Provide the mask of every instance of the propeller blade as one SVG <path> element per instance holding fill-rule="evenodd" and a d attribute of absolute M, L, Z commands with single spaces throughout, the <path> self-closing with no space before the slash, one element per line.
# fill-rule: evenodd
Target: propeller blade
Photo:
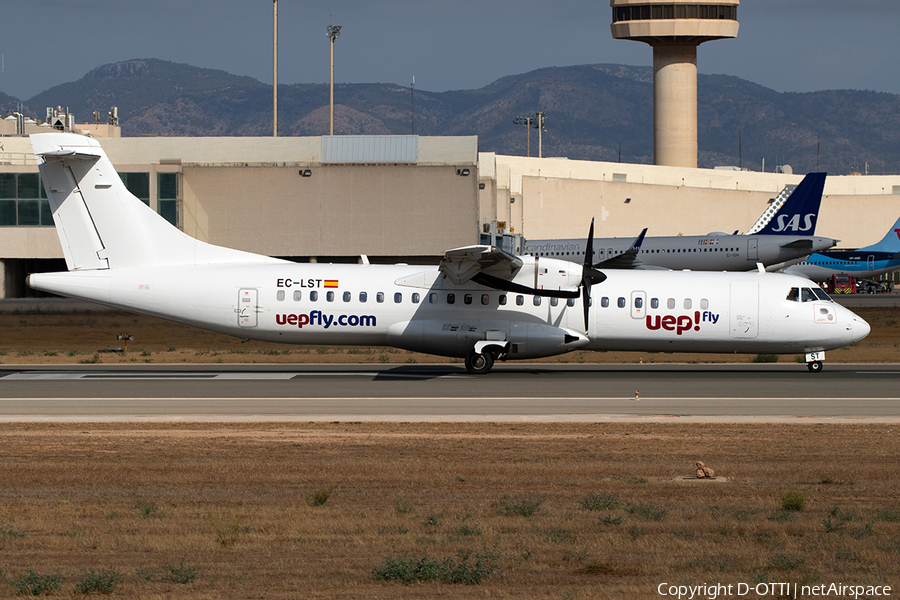
<path fill-rule="evenodd" d="M 606 279 L 606 275 L 597 270 L 592 267 L 593 253 L 594 223 L 594 219 L 592 218 L 585 249 L 585 255 L 583 265 L 582 279 L 581 283 L 582 287 L 582 300 L 584 315 L 585 332 L 589 332 L 589 320 L 590 296 L 591 286 L 596 283 L 600 283 Z"/>

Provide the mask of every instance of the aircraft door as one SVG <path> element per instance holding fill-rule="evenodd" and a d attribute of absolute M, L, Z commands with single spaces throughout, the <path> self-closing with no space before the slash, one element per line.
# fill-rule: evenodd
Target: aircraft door
<path fill-rule="evenodd" d="M 758 335 L 759 289 L 758 281 L 732 281 L 730 290 L 731 294 L 729 315 L 730 337 L 734 339 L 755 339 Z"/>
<path fill-rule="evenodd" d="M 637 319 L 643 319 L 646 313 L 646 293 L 642 291 L 633 291 L 631 295 L 631 317 Z"/>
<path fill-rule="evenodd" d="M 751 237 L 748 241 L 748 252 L 747 259 L 749 260 L 758 261 L 758 241 L 755 237 Z"/>
<path fill-rule="evenodd" d="M 256 327 L 258 323 L 258 290 L 254 288 L 241 288 L 239 293 L 237 313 L 238 323 L 240 327 Z"/>
<path fill-rule="evenodd" d="M 873 255 L 868 255 L 867 260 L 867 269 L 870 270 L 874 270 L 875 268 L 875 256 Z"/>

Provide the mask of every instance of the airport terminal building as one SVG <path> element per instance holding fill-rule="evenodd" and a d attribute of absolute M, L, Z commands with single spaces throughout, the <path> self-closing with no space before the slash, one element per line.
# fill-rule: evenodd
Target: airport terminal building
<path fill-rule="evenodd" d="M 300 261 L 357 262 L 365 254 L 371 262 L 436 262 L 446 249 L 501 240 L 513 252 L 519 235 L 529 239 L 572 238 L 586 235 L 591 219 L 595 217 L 597 237 L 634 237 L 646 226 L 649 236 L 747 231 L 784 186 L 800 182 L 803 174 L 763 173 L 732 169 L 711 169 L 519 157 L 478 151 L 478 137 L 368 136 L 180 138 L 121 138 L 114 129 L 94 132 L 130 191 L 184 232 L 209 243 Z M 0 138 L 0 299 L 34 294 L 24 285 L 27 273 L 66 269 L 28 136 L 11 134 Z M 845 175 L 828 177 L 816 233 L 841 239 L 841 247 L 853 248 L 877 242 L 900 215 L 900 176 Z"/>

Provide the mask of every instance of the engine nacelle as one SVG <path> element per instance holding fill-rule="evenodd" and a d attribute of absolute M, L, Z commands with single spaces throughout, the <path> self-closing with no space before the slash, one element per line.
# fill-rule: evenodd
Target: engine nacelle
<path fill-rule="evenodd" d="M 511 282 L 539 291 L 579 292 L 583 274 L 583 267 L 578 264 L 564 260 L 542 257 L 522 256 L 523 265 Z"/>

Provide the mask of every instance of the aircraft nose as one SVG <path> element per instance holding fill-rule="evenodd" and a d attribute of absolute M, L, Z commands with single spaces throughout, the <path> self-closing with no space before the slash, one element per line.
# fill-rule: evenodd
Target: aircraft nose
<path fill-rule="evenodd" d="M 850 334 L 852 344 L 865 338 L 871 332 L 871 327 L 864 319 L 854 314 L 848 322 L 847 329 Z"/>

